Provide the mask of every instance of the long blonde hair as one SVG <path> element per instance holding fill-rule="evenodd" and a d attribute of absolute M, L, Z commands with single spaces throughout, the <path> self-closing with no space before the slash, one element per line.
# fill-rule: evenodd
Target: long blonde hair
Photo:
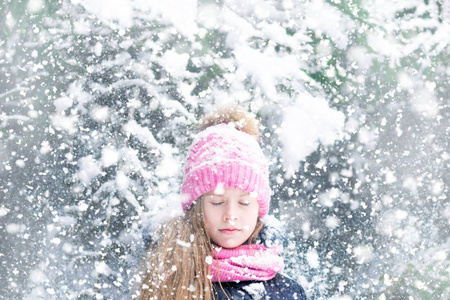
<path fill-rule="evenodd" d="M 203 215 L 203 202 L 200 197 L 184 215 L 173 219 L 162 225 L 160 239 L 149 247 L 141 265 L 138 275 L 141 279 L 133 298 L 140 300 L 147 300 L 200 299 L 210 300 L 214 298 L 213 285 L 208 276 L 210 272 L 210 266 L 207 262 L 207 257 L 212 256 L 212 242 L 206 230 Z M 256 238 L 263 226 L 259 218 L 255 229 L 247 242 L 251 244 L 255 242 Z"/>

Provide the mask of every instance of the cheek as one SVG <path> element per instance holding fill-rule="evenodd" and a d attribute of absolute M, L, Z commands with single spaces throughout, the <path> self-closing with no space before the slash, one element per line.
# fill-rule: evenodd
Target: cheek
<path fill-rule="evenodd" d="M 252 228 L 256 227 L 257 222 L 259 215 L 259 207 L 257 207 L 248 214 L 249 218 L 249 224 L 250 226 L 251 224 Z"/>

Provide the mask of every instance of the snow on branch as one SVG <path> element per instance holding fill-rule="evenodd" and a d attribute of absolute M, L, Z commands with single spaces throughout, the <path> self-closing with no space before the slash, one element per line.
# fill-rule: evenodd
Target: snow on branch
<path fill-rule="evenodd" d="M 126 124 L 122 127 L 128 136 L 133 135 L 141 142 L 146 146 L 159 149 L 160 145 L 154 137 L 150 130 L 147 128 L 145 128 L 138 124 L 135 120 L 131 120 Z"/>

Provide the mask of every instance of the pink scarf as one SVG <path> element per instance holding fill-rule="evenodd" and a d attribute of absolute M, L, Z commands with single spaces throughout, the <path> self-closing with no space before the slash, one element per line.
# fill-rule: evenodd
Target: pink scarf
<path fill-rule="evenodd" d="M 211 273 L 213 282 L 241 281 L 252 280 L 263 281 L 271 279 L 284 268 L 283 258 L 279 255 L 282 251 L 283 247 L 281 245 L 272 248 L 268 248 L 264 245 L 257 244 L 259 245 L 242 245 L 233 249 L 227 249 L 214 247 L 214 258 L 211 264 Z"/>

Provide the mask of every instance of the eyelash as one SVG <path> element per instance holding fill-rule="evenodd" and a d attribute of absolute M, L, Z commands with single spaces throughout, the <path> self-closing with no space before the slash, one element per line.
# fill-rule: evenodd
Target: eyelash
<path fill-rule="evenodd" d="M 218 206 L 224 203 L 225 202 L 212 202 L 210 203 L 214 206 Z M 249 206 L 250 204 L 250 202 L 239 202 L 240 205 L 245 206 Z"/>

